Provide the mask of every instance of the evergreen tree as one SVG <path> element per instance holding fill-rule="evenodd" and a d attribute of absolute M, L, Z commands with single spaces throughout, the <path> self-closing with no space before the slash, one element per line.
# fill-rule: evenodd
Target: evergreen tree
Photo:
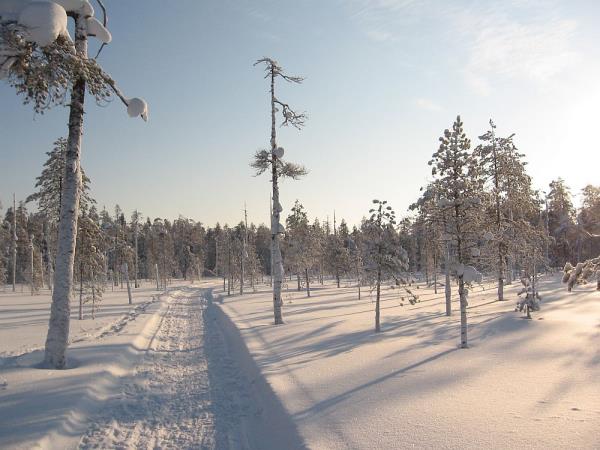
<path fill-rule="evenodd" d="M 364 232 L 367 242 L 367 253 L 366 268 L 372 279 L 376 290 L 375 321 L 375 332 L 381 332 L 380 317 L 380 298 L 382 281 L 391 277 L 399 284 L 401 278 L 401 272 L 408 267 L 408 255 L 401 245 L 399 236 L 395 229 L 396 224 L 395 213 L 386 201 L 373 200 L 375 207 L 369 211 L 371 215 L 365 226 Z"/>
<path fill-rule="evenodd" d="M 474 267 L 468 265 L 480 240 L 480 221 L 482 201 L 480 197 L 483 191 L 483 183 L 481 178 L 477 159 L 470 150 L 470 142 L 463 130 L 463 124 L 459 115 L 450 130 L 445 130 L 443 135 L 440 139 L 440 147 L 433 155 L 429 163 L 432 168 L 432 175 L 434 179 L 432 186 L 432 193 L 437 200 L 437 210 L 445 219 L 445 234 L 454 246 L 456 263 L 454 273 L 458 279 L 461 317 L 461 347 L 465 349 L 468 345 L 467 338 L 467 287 L 471 282 L 481 280 L 481 276 Z"/>
<path fill-rule="evenodd" d="M 88 302 L 92 302 L 92 318 L 95 318 L 98 302 L 101 300 L 104 289 L 104 257 L 103 253 L 100 249 L 104 247 L 106 238 L 98 224 L 93 217 L 84 213 L 78 220 L 78 231 L 75 261 L 75 265 L 78 269 L 79 287 L 79 320 L 83 320 L 83 305 Z"/>
<path fill-rule="evenodd" d="M 301 278 L 304 278 L 305 285 L 307 296 L 310 297 L 310 272 L 315 264 L 317 256 L 311 227 L 309 223 L 307 214 L 302 205 L 297 199 L 290 213 L 286 220 L 285 260 L 287 265 L 297 273 L 298 290 L 301 290 Z"/>
<path fill-rule="evenodd" d="M 550 190 L 548 194 L 548 229 L 553 241 L 550 247 L 550 253 L 551 263 L 554 267 L 563 265 L 570 260 L 572 260 L 574 255 L 572 243 L 576 241 L 575 224 L 574 218 L 575 214 L 570 190 L 562 178 L 558 178 L 550 183 Z"/>
<path fill-rule="evenodd" d="M 500 301 L 504 300 L 504 285 L 507 267 L 509 271 L 509 282 L 512 278 L 512 270 L 509 263 L 509 256 L 513 260 L 513 256 L 520 248 L 515 246 L 518 236 L 528 232 L 531 226 L 526 217 L 538 211 L 538 206 L 535 201 L 531 187 L 531 180 L 525 169 L 524 155 L 519 153 L 513 141 L 513 134 L 506 138 L 496 136 L 496 125 L 490 120 L 490 130 L 479 138 L 483 142 L 474 149 L 474 156 L 479 159 L 479 165 L 484 180 L 489 186 L 489 196 L 482 196 L 482 200 L 486 200 L 487 212 L 483 217 L 482 226 L 490 232 L 489 246 L 495 254 L 490 255 L 491 266 L 495 268 L 498 275 L 498 297 Z"/>

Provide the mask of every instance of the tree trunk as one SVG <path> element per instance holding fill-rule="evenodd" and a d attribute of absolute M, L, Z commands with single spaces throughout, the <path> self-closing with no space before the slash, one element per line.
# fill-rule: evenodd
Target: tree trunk
<path fill-rule="evenodd" d="M 361 283 L 360 272 L 357 265 L 357 277 L 358 295 L 358 300 L 361 300 Z"/>
<path fill-rule="evenodd" d="M 376 333 L 381 331 L 380 322 L 380 296 L 381 274 L 381 269 L 378 269 L 377 275 L 376 288 L 376 296 L 375 319 L 375 329 Z"/>
<path fill-rule="evenodd" d="M 506 259 L 503 249 L 503 244 L 499 242 L 498 249 L 498 301 L 504 301 L 504 263 Z M 500 227 L 498 231 L 500 233 Z"/>
<path fill-rule="evenodd" d="M 274 88 L 275 73 L 273 69 L 271 71 L 271 84 L 270 88 L 271 98 L 271 140 L 270 138 L 272 163 L 271 162 L 272 176 L 272 187 L 273 213 L 271 219 L 271 250 L 272 254 L 271 259 L 272 260 L 273 286 L 274 325 L 283 324 L 281 291 L 284 273 L 279 242 L 280 205 L 279 198 L 277 163 L 277 158 L 274 154 L 274 151 L 277 147 L 276 141 L 275 114 L 276 110 Z"/>
<path fill-rule="evenodd" d="M 446 315 L 450 316 L 452 312 L 451 295 L 451 284 L 450 273 L 450 245 L 448 241 L 446 244 L 445 275 L 445 289 L 446 311 Z"/>
<path fill-rule="evenodd" d="M 79 301 L 79 314 L 78 316 L 79 320 L 83 320 L 83 265 L 84 264 L 80 263 L 80 280 Z"/>
<path fill-rule="evenodd" d="M 138 229 L 137 218 L 136 220 L 134 234 L 135 259 L 134 260 L 134 287 L 137 288 L 139 287 L 138 280 Z"/>
<path fill-rule="evenodd" d="M 92 298 L 92 307 L 94 311 L 96 301 L 95 290 L 95 277 L 93 269 L 92 268 L 90 275 L 91 282 Z M 94 315 L 91 317 L 94 318 Z"/>
<path fill-rule="evenodd" d="M 39 259 L 40 267 L 40 288 L 44 290 L 45 282 L 44 262 L 43 260 L 43 252 L 41 248 L 40 251 L 40 255 Z"/>
<path fill-rule="evenodd" d="M 297 291 L 301 291 L 301 283 L 300 274 L 301 273 L 297 272 Z"/>
<path fill-rule="evenodd" d="M 129 278 L 128 268 L 128 264 L 126 263 L 124 263 L 124 272 L 126 283 L 128 295 L 128 301 L 131 306 L 132 303 L 132 296 L 130 283 Z"/>
<path fill-rule="evenodd" d="M 80 163 L 84 110 L 84 101 L 86 86 L 85 80 L 81 78 L 74 82 L 71 95 L 69 122 L 69 131 L 65 163 L 66 170 L 62 194 L 60 221 L 58 227 L 58 246 L 56 258 L 56 268 L 54 276 L 54 286 L 48 332 L 45 347 L 45 363 L 49 368 L 62 369 L 66 367 L 66 352 L 68 344 L 70 311 L 70 302 L 72 295 L 73 273 L 81 184 L 81 170 Z M 78 55 L 82 58 L 87 58 L 87 23 L 85 17 L 76 14 L 75 39 L 75 48 Z"/>
<path fill-rule="evenodd" d="M 30 281 L 31 285 L 31 295 L 33 296 L 35 292 L 35 288 L 34 269 L 34 255 L 33 236 L 31 236 L 30 245 L 30 267 L 31 277 Z"/>
<path fill-rule="evenodd" d="M 155 263 L 155 267 L 156 285 L 157 291 L 160 290 L 159 272 L 158 267 L 158 263 Z"/>
<path fill-rule="evenodd" d="M 16 199 L 13 193 L 13 220 L 12 233 L 13 231 L 12 238 L 12 291 L 15 292 L 16 290 L 16 278 L 17 256 L 17 240 L 16 217 Z"/>
<path fill-rule="evenodd" d="M 309 273 L 308 268 L 305 268 L 305 272 L 306 286 L 307 297 L 309 297 L 311 296 L 310 291 L 310 284 Z"/>
<path fill-rule="evenodd" d="M 467 293 L 464 284 L 463 275 L 459 275 L 459 288 L 460 306 L 461 326 L 460 330 L 461 334 L 461 348 L 468 348 L 467 331 L 467 308 L 468 304 L 467 299 Z"/>

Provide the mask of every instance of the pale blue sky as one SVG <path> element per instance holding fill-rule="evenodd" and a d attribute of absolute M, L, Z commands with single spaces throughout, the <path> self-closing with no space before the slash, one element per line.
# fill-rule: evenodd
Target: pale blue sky
<path fill-rule="evenodd" d="M 208 224 L 239 221 L 246 201 L 251 221 L 267 222 L 270 184 L 266 176 L 254 178 L 248 164 L 255 150 L 268 145 L 269 126 L 267 86 L 261 69 L 251 66 L 262 55 L 276 58 L 289 73 L 307 77 L 301 86 L 280 85 L 278 96 L 310 115 L 305 130 L 279 129 L 279 140 L 290 160 L 306 164 L 311 173 L 302 181 L 284 181 L 281 191 L 285 215 L 298 197 L 313 218 L 336 214 L 354 224 L 367 212 L 372 198 L 385 198 L 403 215 L 429 176 L 428 161 L 443 131 L 460 112 L 472 141 L 485 131 L 488 119 L 493 117 L 501 134 L 515 133 L 519 149 L 526 154 L 535 185 L 544 188 L 550 180 L 562 175 L 575 192 L 588 183 L 600 184 L 600 142 L 597 137 L 600 97 L 600 1 L 413 1 L 409 0 L 205 1 L 106 1 L 113 40 L 100 59 L 128 96 L 143 96 L 150 105 L 150 122 L 130 119 L 119 101 L 102 108 L 88 101 L 82 164 L 92 180 L 92 192 L 100 207 L 118 204 L 129 213 L 135 207 L 147 215 L 173 218 L 180 214 Z M 67 109 L 61 107 L 38 117 L 4 84 L 0 84 L 0 200 L 5 208 L 14 190 L 21 199 L 30 193 L 53 140 L 66 133 Z"/>

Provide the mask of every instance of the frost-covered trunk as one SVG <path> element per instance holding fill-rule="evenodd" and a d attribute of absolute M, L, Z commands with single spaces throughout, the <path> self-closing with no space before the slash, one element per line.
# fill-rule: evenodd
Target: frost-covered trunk
<path fill-rule="evenodd" d="M 274 321 L 275 325 L 283 324 L 281 291 L 284 275 L 282 257 L 279 242 L 280 205 L 278 184 L 277 161 L 277 156 L 274 154 L 277 147 L 276 140 L 276 123 L 275 116 L 276 110 L 274 88 L 275 74 L 272 69 L 271 74 L 270 95 L 271 93 L 271 140 L 270 138 L 272 161 L 271 165 L 272 173 L 272 198 L 273 204 L 271 222 L 271 255 L 273 279 L 273 293 Z"/>
<path fill-rule="evenodd" d="M 446 315 L 450 316 L 452 312 L 451 297 L 451 284 L 450 271 L 450 243 L 446 241 L 446 248 L 445 271 L 445 289 L 446 311 Z"/>
<path fill-rule="evenodd" d="M 134 263 L 134 287 L 137 288 L 139 287 L 138 280 L 138 260 L 139 262 L 138 253 L 138 233 L 139 235 L 137 220 L 135 224 L 134 237 L 135 256 Z"/>
<path fill-rule="evenodd" d="M 127 263 L 124 263 L 124 273 L 126 281 L 127 290 L 128 294 L 128 302 L 131 306 L 132 302 L 132 296 L 130 282 L 129 278 L 128 265 Z"/>
<path fill-rule="evenodd" d="M 31 295 L 33 296 L 35 292 L 34 263 L 34 253 L 33 236 L 31 236 L 30 239 L 30 270 L 31 276 L 30 281 Z"/>
<path fill-rule="evenodd" d="M 467 304 L 468 306 L 467 297 L 468 293 L 465 287 L 464 275 L 460 274 L 458 278 L 459 284 L 460 319 L 461 348 L 468 348 L 468 339 L 467 335 L 468 331 L 467 326 Z M 457 235 L 457 250 L 458 264 L 464 264 L 463 257 L 463 246 L 462 248 L 463 241 L 461 237 L 461 216 L 459 212 L 459 206 L 455 203 L 455 215 Z M 454 198 L 457 198 L 456 194 Z"/>
<path fill-rule="evenodd" d="M 380 297 L 381 275 L 381 270 L 379 267 L 377 272 L 376 289 L 376 295 L 375 318 L 375 329 L 376 333 L 381 331 L 380 322 Z"/>
<path fill-rule="evenodd" d="M 17 256 L 17 241 L 16 218 L 16 199 L 13 193 L 13 209 L 12 240 L 12 291 L 15 292 L 16 290 L 16 278 Z"/>
<path fill-rule="evenodd" d="M 499 244 L 498 265 L 498 298 L 499 302 L 504 300 L 504 267 L 504 255 L 503 248 L 502 244 Z"/>
<path fill-rule="evenodd" d="M 464 283 L 462 274 L 459 278 L 459 288 L 460 308 L 461 324 L 460 328 L 461 336 L 461 348 L 468 348 L 467 333 L 467 304 L 468 306 L 467 297 L 467 292 Z"/>
<path fill-rule="evenodd" d="M 280 219 L 280 213 L 277 207 L 274 207 L 271 222 L 271 257 L 273 265 L 272 269 L 273 285 L 273 294 L 274 322 L 276 325 L 283 324 L 282 311 L 282 305 L 281 290 L 284 276 L 281 252 L 279 242 L 278 227 Z M 276 165 L 273 164 L 272 172 L 273 192 L 273 205 L 279 205 L 279 194 L 278 190 Z"/>
<path fill-rule="evenodd" d="M 78 318 L 79 320 L 83 320 L 83 270 L 83 263 L 80 263 L 80 276 L 79 303 L 79 311 Z"/>
<path fill-rule="evenodd" d="M 45 347 L 45 363 L 49 368 L 62 369 L 66 367 L 66 351 L 68 344 L 70 310 L 73 282 L 73 267 L 74 263 L 81 184 L 81 175 L 80 160 L 84 112 L 84 101 L 86 86 L 85 79 L 80 78 L 73 84 L 71 96 L 69 121 L 68 125 L 69 129 L 67 148 L 65 159 L 65 173 L 62 193 L 60 219 L 58 226 L 58 241 L 54 279 L 54 284 L 48 332 Z M 75 50 L 80 57 L 87 58 L 86 18 L 80 15 L 75 15 Z"/>

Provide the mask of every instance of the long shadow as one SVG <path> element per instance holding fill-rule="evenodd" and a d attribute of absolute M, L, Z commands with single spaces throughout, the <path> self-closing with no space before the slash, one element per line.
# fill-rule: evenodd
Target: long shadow
<path fill-rule="evenodd" d="M 459 349 L 455 348 L 446 350 L 422 360 L 382 376 L 332 397 L 317 403 L 310 407 L 298 412 L 294 416 L 295 419 L 300 420 L 305 418 L 313 414 L 319 413 L 334 406 L 343 401 L 348 399 L 349 397 L 358 392 L 384 382 L 389 379 L 393 378 L 436 360 L 437 360 Z"/>
<path fill-rule="evenodd" d="M 227 438 L 232 432 L 231 411 L 235 411 L 236 403 L 241 403 L 243 416 L 238 418 L 250 444 L 250 448 L 265 449 L 282 449 L 290 450 L 307 448 L 295 424 L 279 399 L 261 373 L 256 363 L 250 354 L 239 331 L 226 314 L 212 302 L 213 296 L 210 290 L 207 295 L 208 304 L 204 316 L 207 344 L 206 348 L 211 396 L 214 400 L 217 437 L 217 448 L 229 448 Z M 237 389 L 249 397 L 239 400 L 231 397 L 231 388 L 228 384 L 233 376 Z"/>

